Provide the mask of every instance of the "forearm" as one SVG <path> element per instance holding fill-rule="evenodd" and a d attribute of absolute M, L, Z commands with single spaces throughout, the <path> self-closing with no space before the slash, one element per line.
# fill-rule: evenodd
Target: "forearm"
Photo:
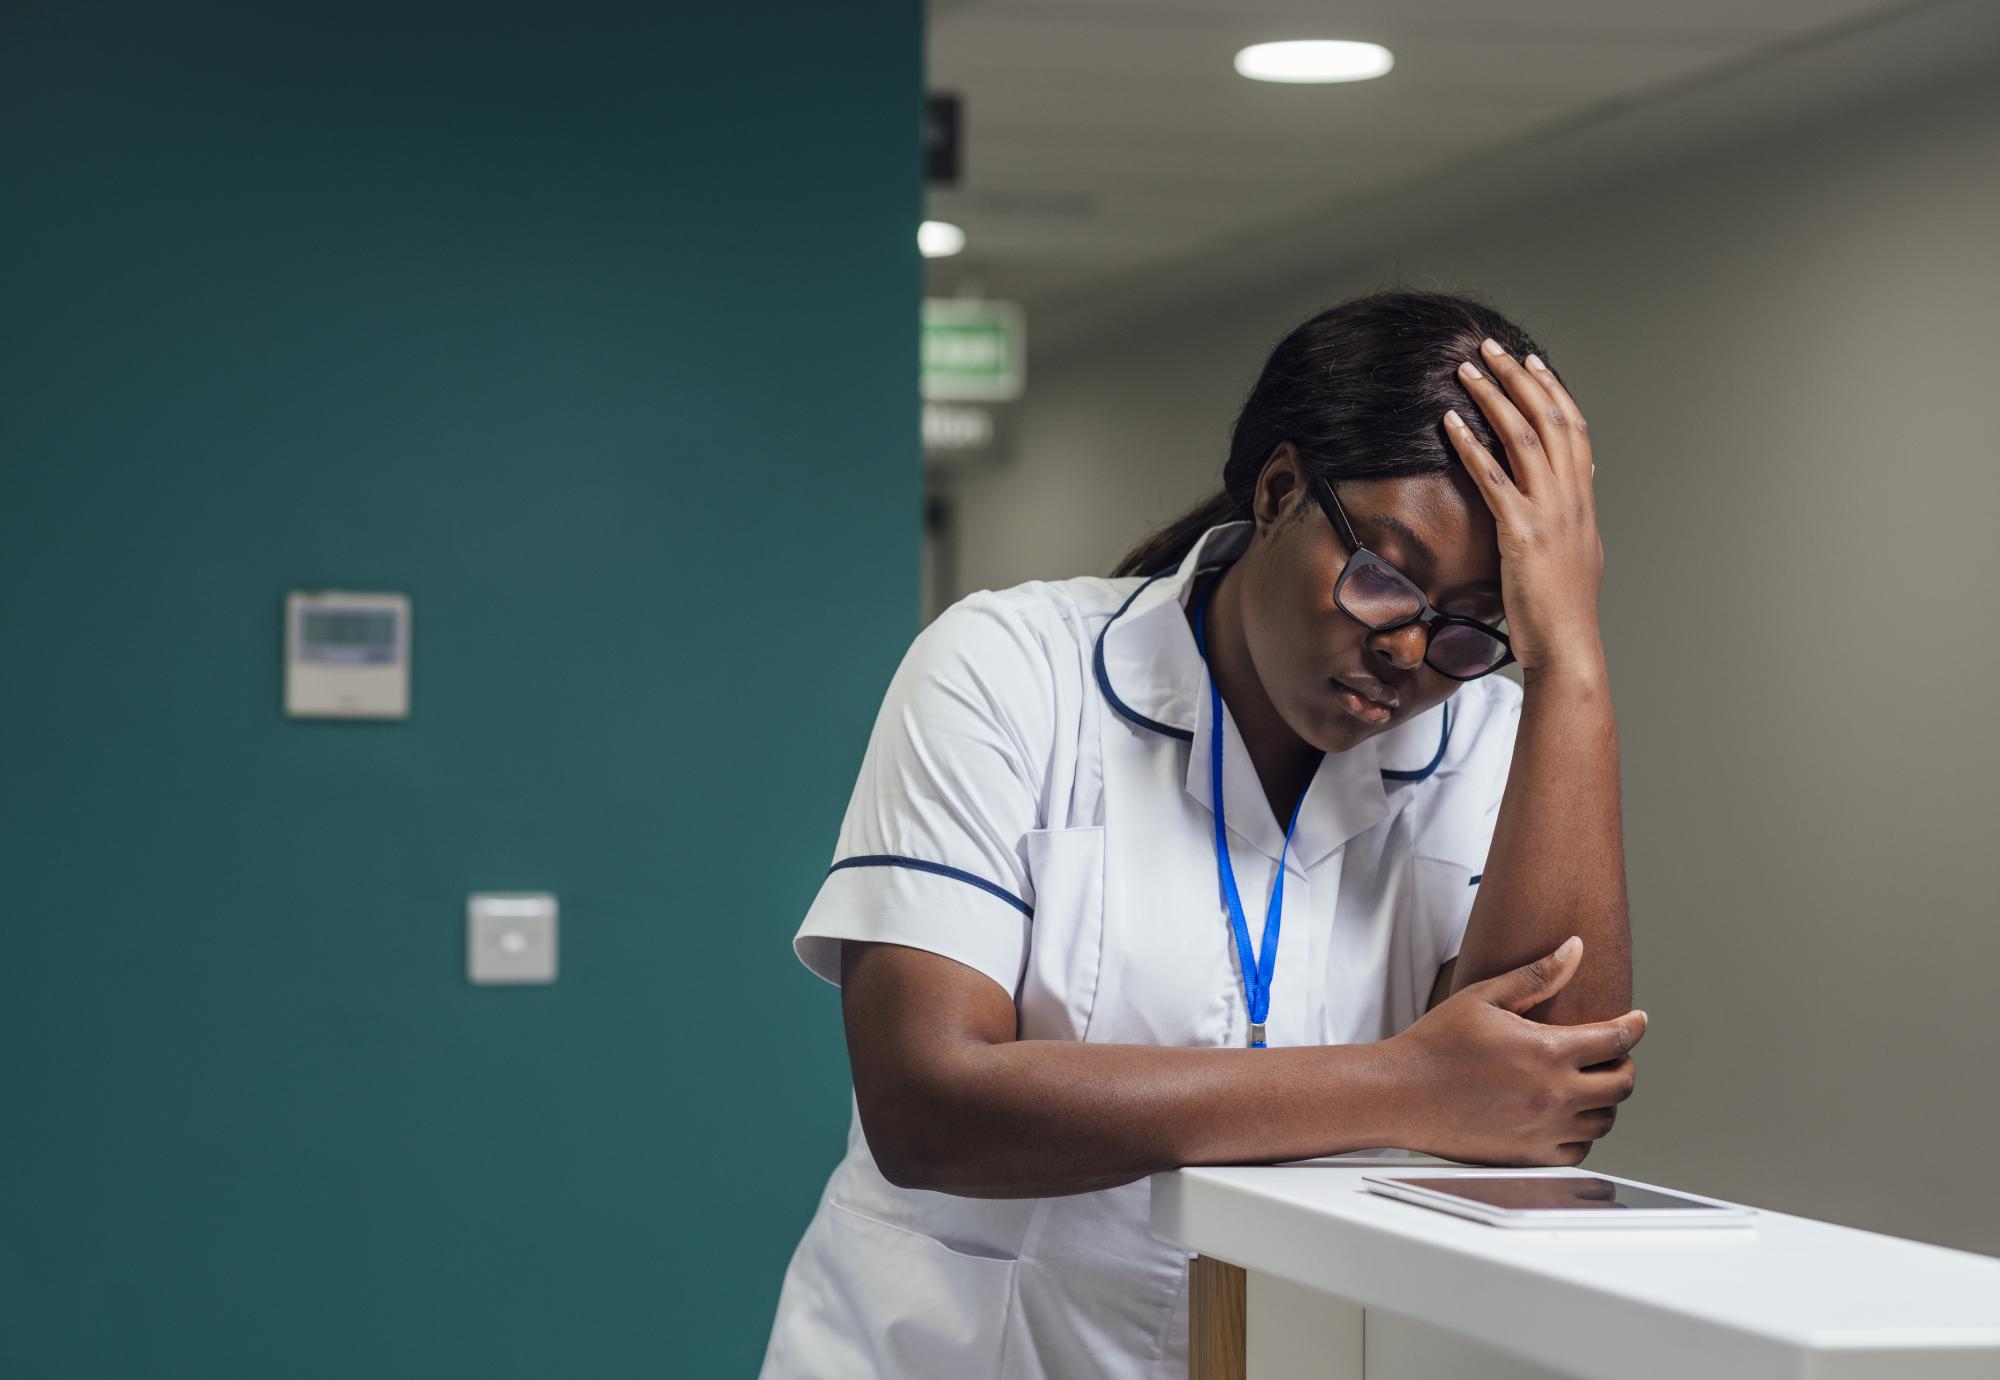
<path fill-rule="evenodd" d="M 1163 1170 L 1196 1164 L 1281 1162 L 1399 1143 L 1398 1084 L 1388 1046 L 1372 1044 L 1260 1049 L 1211 1049 L 1032 1040 L 972 1046 L 906 1098 L 892 1130 L 906 1171 L 899 1182 L 974 1197 L 1053 1196 L 1107 1188 Z"/>
<path fill-rule="evenodd" d="M 1613 1018 L 1632 1008 L 1631 952 L 1623 857 L 1619 753 L 1608 679 L 1601 654 L 1528 679 L 1509 776 L 1479 890 L 1453 979 L 1454 990 L 1548 954 L 1574 933 L 1584 944 L 1581 969 L 1562 991 L 1527 1014 L 1549 1024 L 1577 1024 Z"/>

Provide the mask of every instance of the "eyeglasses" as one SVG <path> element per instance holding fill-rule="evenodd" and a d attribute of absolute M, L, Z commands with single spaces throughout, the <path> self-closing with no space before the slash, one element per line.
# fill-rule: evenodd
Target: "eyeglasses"
<path fill-rule="evenodd" d="M 1343 611 L 1373 631 L 1389 631 L 1418 621 L 1426 631 L 1425 663 L 1452 680 L 1467 681 L 1484 676 L 1513 661 L 1509 640 L 1502 631 L 1473 619 L 1438 611 L 1411 580 L 1375 553 L 1359 544 L 1328 480 L 1316 474 L 1311 479 L 1315 494 L 1349 554 L 1335 587 L 1335 601 Z"/>

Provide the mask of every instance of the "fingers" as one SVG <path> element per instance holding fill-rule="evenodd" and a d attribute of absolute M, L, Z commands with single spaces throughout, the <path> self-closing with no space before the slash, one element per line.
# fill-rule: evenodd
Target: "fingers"
<path fill-rule="evenodd" d="M 1580 937 L 1573 936 L 1553 952 L 1515 969 L 1477 984 L 1486 1000 L 1518 1015 L 1558 993 L 1578 969 L 1582 943 Z"/>
<path fill-rule="evenodd" d="M 1582 1110 L 1575 1114 L 1571 1124 L 1573 1139 L 1598 1139 L 1609 1133 L 1615 1120 L 1616 1109 L 1610 1106 Z"/>
<path fill-rule="evenodd" d="M 1467 360 L 1459 366 L 1459 380 L 1479 405 L 1500 438 L 1512 464 L 1514 483 L 1524 492 L 1531 493 L 1559 472 L 1568 472 L 1569 448 L 1567 420 L 1526 369 L 1490 339 L 1484 342 L 1478 366 Z"/>
<path fill-rule="evenodd" d="M 1495 519 L 1502 519 L 1508 506 L 1519 499 L 1518 492 L 1502 466 L 1477 439 L 1455 409 L 1445 414 L 1447 439 L 1451 442 L 1467 472 L 1472 476 Z"/>
<path fill-rule="evenodd" d="M 1615 1123 L 1617 1106 L 1632 1095 L 1635 1084 L 1635 1067 L 1631 1058 L 1621 1058 L 1613 1064 L 1585 1071 L 1572 1080 L 1570 1106 L 1564 1149 L 1576 1151 L 1575 1159 L 1580 1160 L 1588 1151 L 1590 1143 L 1607 1135 Z"/>
<path fill-rule="evenodd" d="M 1515 360 L 1495 340 L 1488 338 L 1482 342 L 1481 351 L 1485 370 L 1503 386 L 1515 407 L 1531 428 L 1541 454 L 1553 471 L 1568 475 L 1576 473 L 1572 416 L 1542 383 L 1544 378 L 1554 378 L 1546 370 L 1538 372 Z"/>
<path fill-rule="evenodd" d="M 1587 1156 L 1595 1142 L 1589 1141 L 1565 1143 L 1557 1147 L 1556 1157 L 1549 1163 L 1568 1167 L 1572 1167 L 1581 1163 Z"/>
<path fill-rule="evenodd" d="M 1578 473 L 1594 474 L 1595 468 L 1589 439 L 1587 422 L 1565 388 L 1537 355 L 1530 353 L 1525 362 L 1528 370 L 1566 418 L 1572 458 Z"/>
<path fill-rule="evenodd" d="M 1573 1104 L 1577 1109 L 1587 1109 L 1611 1107 L 1628 1099 L 1634 1091 L 1636 1082 L 1636 1063 L 1628 1055 L 1610 1063 L 1581 1070 L 1572 1082 Z"/>
<path fill-rule="evenodd" d="M 1566 1061 L 1579 1069 L 1621 1058 L 1643 1038 L 1647 1025 L 1646 1012 L 1634 1010 L 1612 1020 L 1582 1025 L 1549 1027 L 1551 1035 L 1565 1051 Z"/>

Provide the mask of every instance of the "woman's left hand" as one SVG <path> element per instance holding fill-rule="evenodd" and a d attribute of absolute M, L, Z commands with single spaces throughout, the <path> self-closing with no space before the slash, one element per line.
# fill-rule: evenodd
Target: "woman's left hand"
<path fill-rule="evenodd" d="M 1605 557 L 1595 518 L 1592 457 L 1586 423 L 1564 388 L 1533 354 L 1525 366 L 1487 339 L 1478 365 L 1461 364 L 1458 378 L 1482 409 L 1507 452 L 1511 478 L 1453 410 L 1445 415 L 1446 432 L 1496 520 L 1501 561 L 1502 596 L 1512 650 L 1527 679 L 1571 667 L 1601 675 L 1603 654 L 1596 607 Z"/>

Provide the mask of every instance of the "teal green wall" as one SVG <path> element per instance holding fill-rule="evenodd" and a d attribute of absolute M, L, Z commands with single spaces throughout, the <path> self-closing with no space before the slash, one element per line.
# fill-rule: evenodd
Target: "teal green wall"
<path fill-rule="evenodd" d="M 918 619 L 919 4 L 141 4 L 9 5 L 0 15 L 0 1105 L 0 1376 L 270 1378 L 726 1376 L 755 1369 L 786 1259 L 842 1146 L 848 1085 L 835 995 L 793 960 L 788 943 L 824 869 L 878 698 Z M 415 606 L 414 717 L 398 725 L 291 722 L 280 715 L 280 611 L 288 588 L 407 590 Z M 550 888 L 562 898 L 562 980 L 552 988 L 472 988 L 462 975 L 466 892 Z"/>

